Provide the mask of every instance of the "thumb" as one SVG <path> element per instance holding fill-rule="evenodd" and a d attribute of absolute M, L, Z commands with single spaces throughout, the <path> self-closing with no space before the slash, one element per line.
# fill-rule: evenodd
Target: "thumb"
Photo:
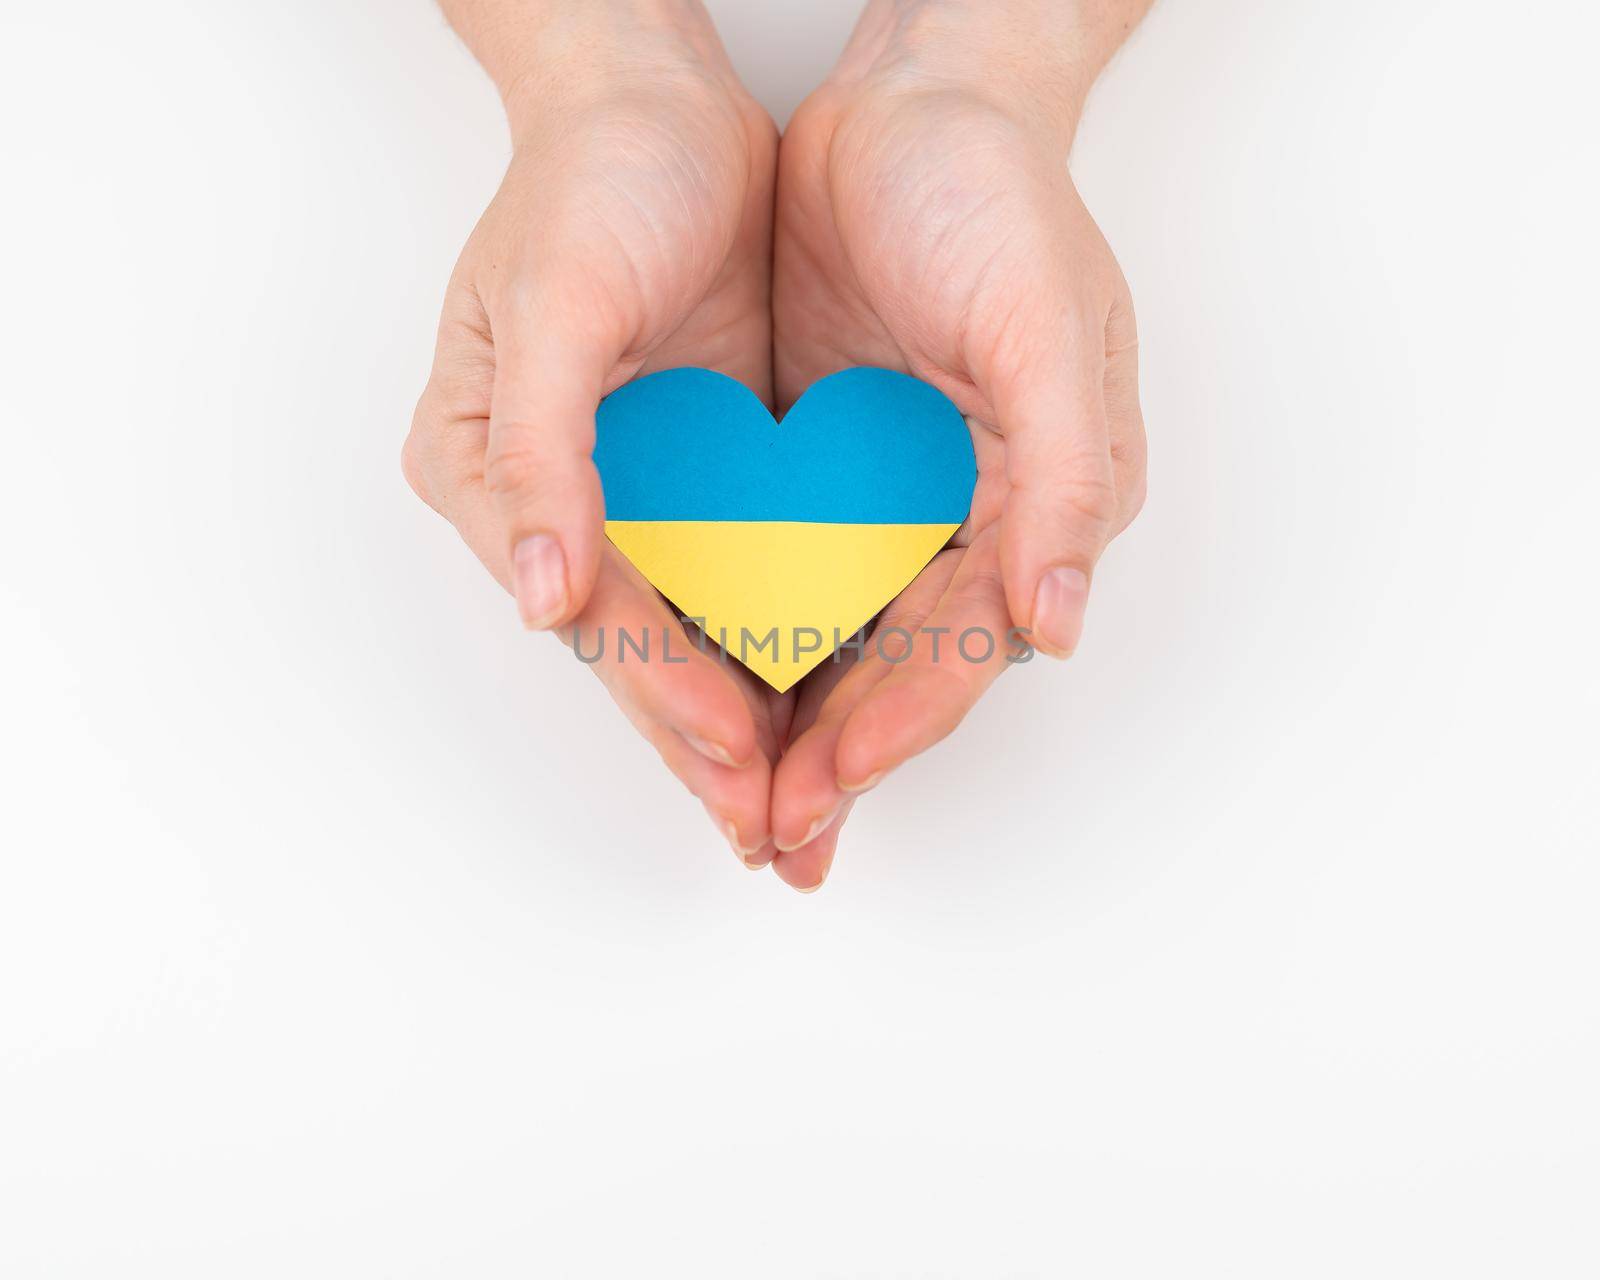
<path fill-rule="evenodd" d="M 1104 356 L 1102 343 L 1092 340 L 1079 349 L 1027 369 L 1026 381 L 993 401 L 1006 444 L 1006 467 L 1009 489 L 1001 519 L 1000 562 L 1008 606 L 1014 623 L 1029 630 L 1028 641 L 1047 654 L 1066 658 L 1075 650 L 1081 634 L 1094 566 L 1113 533 L 1116 499 L 1103 393 Z"/>
<path fill-rule="evenodd" d="M 524 626 L 542 630 L 565 624 L 584 607 L 596 577 L 603 533 L 604 503 L 598 474 L 592 460 L 595 415 L 610 362 L 592 345 L 586 347 L 562 335 L 536 331 L 524 317 L 495 332 L 495 365 L 484 479 L 508 538 L 510 578 Z"/>

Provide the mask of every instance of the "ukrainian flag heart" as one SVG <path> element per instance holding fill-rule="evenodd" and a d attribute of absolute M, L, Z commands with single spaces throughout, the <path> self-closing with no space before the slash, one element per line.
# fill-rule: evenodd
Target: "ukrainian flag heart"
<path fill-rule="evenodd" d="M 900 372 L 853 368 L 820 380 L 805 393 L 779 425 L 753 392 L 732 378 L 703 369 L 681 368 L 648 375 L 615 391 L 597 409 L 594 459 L 603 483 L 608 538 L 683 614 L 700 621 L 707 635 L 778 691 L 786 690 L 847 642 L 936 555 L 968 515 L 977 473 L 971 439 L 961 412 L 937 389 Z"/>

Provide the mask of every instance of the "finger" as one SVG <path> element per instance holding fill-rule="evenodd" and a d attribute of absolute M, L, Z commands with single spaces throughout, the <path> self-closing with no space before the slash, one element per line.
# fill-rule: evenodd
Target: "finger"
<path fill-rule="evenodd" d="M 712 642 L 694 619 L 681 617 L 680 622 L 689 640 L 701 650 L 719 659 L 721 669 L 731 677 L 746 701 L 754 723 L 758 750 L 770 768 L 775 767 L 793 720 L 796 695 L 794 690 L 778 693 L 741 665 L 728 659 L 721 649 Z M 776 854 L 776 848 L 769 838 L 762 846 L 753 850 L 747 845 L 734 844 L 736 849 L 747 868 L 754 870 L 767 865 Z"/>
<path fill-rule="evenodd" d="M 830 872 L 836 854 L 839 837 L 853 801 L 845 804 L 825 829 L 801 848 L 787 852 L 773 862 L 774 873 L 787 884 L 803 893 L 812 893 L 821 887 Z"/>
<path fill-rule="evenodd" d="M 794 699 L 793 710 L 788 722 L 785 743 L 792 746 L 813 725 L 840 685 L 860 665 L 866 649 L 853 646 L 837 648 L 828 660 L 809 673 L 791 692 Z M 885 616 L 895 606 L 892 601 L 885 611 Z"/>
<path fill-rule="evenodd" d="M 572 620 L 584 607 L 597 572 L 603 535 L 604 505 L 598 473 L 592 461 L 595 413 L 612 360 L 597 345 L 572 340 L 555 320 L 512 308 L 495 318 L 495 368 L 484 478 L 506 532 L 513 588 L 524 625 L 532 629 L 554 628 Z"/>
<path fill-rule="evenodd" d="M 849 713 L 865 699 L 874 687 L 892 673 L 905 645 L 903 634 L 914 635 L 945 592 L 964 554 L 960 549 L 943 551 L 883 613 L 862 657 L 846 670 L 821 704 L 810 708 L 803 693 L 800 712 L 809 720 L 794 738 L 775 768 L 771 811 L 773 836 L 778 851 L 777 864 L 813 841 L 828 828 L 852 797 L 838 786 L 835 756 L 840 733 Z"/>
<path fill-rule="evenodd" d="M 767 828 L 771 775 L 771 763 L 762 755 L 749 765 L 738 769 L 713 762 L 694 749 L 681 735 L 645 719 L 630 717 L 643 735 L 656 749 L 664 764 L 703 805 L 710 820 L 739 859 L 748 869 L 759 870 L 770 862 L 774 851 Z"/>
<path fill-rule="evenodd" d="M 599 676 L 629 719 L 706 807 L 742 858 L 766 847 L 771 762 L 761 749 L 751 704 L 729 670 L 691 642 L 654 589 L 607 542 L 590 600 L 561 637 Z M 470 547 L 509 590 L 503 523 L 473 458 L 482 459 L 483 422 L 458 423 L 453 431 L 414 430 L 413 435 L 424 444 L 412 454 L 428 472 L 426 483 Z M 418 419 L 438 409 L 426 392 Z M 703 759 L 708 767 L 698 767 L 689 755 Z M 632 642 L 619 649 L 623 632 Z M 648 644 L 649 662 L 638 651 Z"/>
<path fill-rule="evenodd" d="M 857 793 L 877 784 L 888 772 L 950 734 L 1004 669 L 1016 648 L 1008 635 L 1009 617 L 1000 571 L 996 530 L 982 531 L 965 553 L 940 602 L 923 624 L 907 659 L 876 684 L 849 713 L 839 731 L 834 758 L 837 785 L 844 793 Z"/>
<path fill-rule="evenodd" d="M 677 626 L 677 620 L 658 595 L 607 542 L 602 553 L 609 563 L 597 572 L 602 584 L 566 631 L 569 645 L 576 639 L 624 713 L 704 807 L 747 866 L 765 865 L 775 851 L 766 833 L 772 758 L 776 753 L 769 724 L 750 724 L 763 705 L 746 694 L 726 666 L 714 665 Z M 507 590 L 514 590 L 505 517 L 485 485 L 485 457 L 495 362 L 487 322 L 474 294 L 452 291 L 442 320 L 433 373 L 417 407 L 401 465 L 417 495 L 451 521 L 472 550 Z M 649 663 L 631 646 L 619 655 L 617 644 L 622 631 L 650 645 Z M 606 631 L 606 652 L 601 656 L 596 645 L 602 628 Z"/>
<path fill-rule="evenodd" d="M 1000 560 L 1012 619 L 1031 630 L 1030 640 L 1043 651 L 1064 658 L 1079 644 L 1093 569 L 1110 536 L 1116 511 L 1115 490 L 1106 424 L 1103 382 L 1105 367 L 1103 332 L 1082 326 L 1058 353 L 1032 366 L 1017 384 L 996 390 L 995 408 L 1006 442 L 1006 465 L 1009 488 L 1001 521 Z"/>
<path fill-rule="evenodd" d="M 760 747 L 752 708 L 731 670 L 717 658 L 695 646 L 671 610 L 630 564 L 608 545 L 587 607 L 561 635 L 580 659 L 594 670 L 625 714 L 656 749 L 666 764 L 706 806 L 714 821 L 748 866 L 767 843 L 771 763 Z"/>
<path fill-rule="evenodd" d="M 718 763 L 738 768 L 760 756 L 752 710 L 728 668 L 719 658 L 693 644 L 670 609 L 637 570 L 608 544 L 587 606 L 560 635 L 620 701 L 683 736 L 701 754 Z"/>

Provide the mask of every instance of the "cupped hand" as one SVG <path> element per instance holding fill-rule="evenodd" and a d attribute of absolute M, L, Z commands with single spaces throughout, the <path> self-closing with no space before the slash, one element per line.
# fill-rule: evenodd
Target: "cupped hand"
<path fill-rule="evenodd" d="M 501 77 L 515 144 L 506 177 L 462 254 L 447 288 L 434 365 L 403 452 L 403 471 L 421 498 L 450 520 L 496 579 L 514 594 L 525 626 L 554 629 L 593 655 L 604 633 L 606 650 L 592 665 L 624 711 L 706 808 L 747 865 L 761 866 L 773 856 L 768 827 L 771 771 L 793 704 L 695 644 L 675 614 L 604 538 L 601 487 L 591 458 L 596 404 L 634 375 L 693 364 L 733 375 L 771 404 L 770 249 L 776 134 L 771 121 L 739 85 L 709 25 L 625 23 L 616 5 L 563 7 L 517 47 L 529 52 Z M 624 662 L 617 643 L 619 631 L 676 638 L 673 662 Z"/>
<path fill-rule="evenodd" d="M 776 396 L 787 407 L 815 380 L 848 365 L 874 365 L 908 371 L 942 389 L 968 417 L 980 472 L 971 516 L 953 541 L 891 608 L 887 618 L 914 635 L 901 653 L 871 650 L 819 700 L 802 691 L 798 732 L 776 771 L 771 813 L 778 875 L 797 885 L 821 882 L 831 852 L 803 839 L 903 761 L 949 733 L 1021 648 L 1011 627 L 1048 655 L 1067 656 L 1078 646 L 1094 567 L 1107 543 L 1133 519 L 1143 501 L 1145 445 L 1137 392 L 1136 341 L 1130 294 L 1110 249 L 1078 197 L 1066 164 L 1079 93 L 1062 90 L 1056 110 L 1040 105 L 1049 92 L 1021 92 L 1027 58 L 1019 52 L 1005 77 L 926 34 L 863 25 L 835 76 L 802 105 L 782 140 L 778 180 L 774 291 Z"/>

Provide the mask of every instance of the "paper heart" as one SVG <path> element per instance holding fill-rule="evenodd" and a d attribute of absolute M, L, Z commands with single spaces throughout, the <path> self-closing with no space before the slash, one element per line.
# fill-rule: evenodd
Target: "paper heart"
<path fill-rule="evenodd" d="M 778 424 L 753 392 L 732 378 L 703 369 L 681 368 L 648 375 L 615 391 L 597 409 L 595 458 L 606 500 L 606 535 L 683 614 L 702 621 L 707 635 L 778 691 L 786 690 L 847 642 L 933 558 L 967 517 L 977 474 L 971 438 L 960 411 L 937 389 L 903 373 L 871 368 L 849 369 L 816 382 Z"/>

